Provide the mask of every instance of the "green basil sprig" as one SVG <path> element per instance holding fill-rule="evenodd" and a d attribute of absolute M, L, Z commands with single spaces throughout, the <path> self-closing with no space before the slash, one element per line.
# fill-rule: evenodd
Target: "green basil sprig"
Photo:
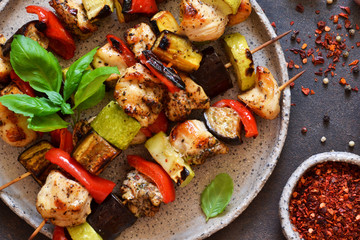
<path fill-rule="evenodd" d="M 230 201 L 232 196 L 233 190 L 233 180 L 227 173 L 222 173 L 217 175 L 213 181 L 205 188 L 201 195 L 201 207 L 206 216 L 206 222 L 211 218 L 215 217 L 219 214 L 222 213 Z"/>
<path fill-rule="evenodd" d="M 97 50 L 97 47 L 74 62 L 69 68 L 67 72 L 62 95 L 60 93 L 61 86 L 63 81 L 62 71 L 58 61 L 53 54 L 47 51 L 37 42 L 31 39 L 21 35 L 15 35 L 11 46 L 10 61 L 15 72 L 23 81 L 28 82 L 32 88 L 41 93 L 45 94 L 47 98 L 32 97 L 20 94 L 0 96 L 0 103 L 16 113 L 29 117 L 28 122 L 28 128 L 37 131 L 46 132 L 67 127 L 69 123 L 60 118 L 57 112 L 61 111 L 62 114 L 74 114 L 74 111 L 79 111 L 87 109 L 96 105 L 102 100 L 105 94 L 105 87 L 103 83 L 112 73 L 120 74 L 116 67 L 104 67 L 93 70 L 89 67 Z M 66 102 L 74 93 L 74 107 L 72 107 Z"/>

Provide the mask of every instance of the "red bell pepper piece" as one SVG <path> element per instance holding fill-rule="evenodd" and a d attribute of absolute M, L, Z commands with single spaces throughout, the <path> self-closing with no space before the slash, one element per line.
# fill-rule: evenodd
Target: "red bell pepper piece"
<path fill-rule="evenodd" d="M 111 47 L 115 49 L 120 53 L 128 67 L 130 67 L 136 64 L 137 62 L 134 54 L 126 45 L 121 39 L 113 35 L 109 34 L 107 36 L 106 35 L 108 43 L 112 46 Z"/>
<path fill-rule="evenodd" d="M 112 191 L 116 184 L 111 181 L 89 173 L 75 160 L 66 152 L 62 150 L 57 148 L 50 149 L 45 155 L 44 157 L 52 163 L 57 165 L 64 169 L 64 170 L 75 178 L 80 184 L 86 188 L 97 203 L 101 204 Z"/>
<path fill-rule="evenodd" d="M 147 137 L 151 137 L 152 136 L 152 132 L 150 131 L 148 127 L 143 127 L 139 130 Z"/>
<path fill-rule="evenodd" d="M 155 0 L 126 0 L 124 4 L 124 12 L 133 14 L 136 13 L 141 13 L 151 15 L 157 13 L 158 11 L 157 5 Z M 130 4 L 131 1 L 131 5 L 130 9 L 128 9 Z"/>
<path fill-rule="evenodd" d="M 64 228 L 63 227 L 55 226 L 53 233 L 53 235 L 52 240 L 69 240 L 66 237 Z"/>
<path fill-rule="evenodd" d="M 159 73 L 156 69 L 154 69 L 143 54 L 141 54 L 140 57 L 140 62 L 148 68 L 151 72 L 152 73 L 166 86 L 171 93 L 177 92 L 181 90 L 173 83 L 163 75 Z"/>
<path fill-rule="evenodd" d="M 155 122 L 147 127 L 151 132 L 155 134 L 161 132 L 166 132 L 168 128 L 168 120 L 164 112 L 162 110 L 159 115 Z"/>
<path fill-rule="evenodd" d="M 36 95 L 34 90 L 30 85 L 29 83 L 24 81 L 16 74 L 14 70 L 13 69 L 10 73 L 10 77 L 11 79 L 17 86 L 22 92 L 32 97 L 36 97 Z"/>
<path fill-rule="evenodd" d="M 215 107 L 229 107 L 236 111 L 238 113 L 243 124 L 245 129 L 245 137 L 250 138 L 250 137 L 254 137 L 254 138 L 258 136 L 258 133 L 257 126 L 255 118 L 251 112 L 244 104 L 237 101 L 235 100 L 225 99 L 217 102 L 212 105 Z"/>
<path fill-rule="evenodd" d="M 71 153 L 73 149 L 73 144 L 72 133 L 66 128 L 62 128 L 64 129 L 58 129 L 51 132 L 51 142 L 56 146 L 68 153 L 71 154 Z"/>
<path fill-rule="evenodd" d="M 49 47 L 57 54 L 66 60 L 71 59 L 74 55 L 76 49 L 74 40 L 70 34 L 63 26 L 59 20 L 54 13 L 47 9 L 43 7 L 32 5 L 26 7 L 27 13 L 34 13 L 38 15 L 40 21 L 46 24 L 45 34 L 49 39 Z"/>
<path fill-rule="evenodd" d="M 127 158 L 129 165 L 133 167 L 137 170 L 150 178 L 157 186 L 163 197 L 163 202 L 165 203 L 169 203 L 175 200 L 175 189 L 172 180 L 162 167 L 155 163 L 146 160 L 138 156 L 134 155 L 128 155 Z"/>

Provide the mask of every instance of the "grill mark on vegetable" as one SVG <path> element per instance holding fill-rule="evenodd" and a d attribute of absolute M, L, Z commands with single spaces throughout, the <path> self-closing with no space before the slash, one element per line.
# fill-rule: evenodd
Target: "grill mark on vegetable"
<path fill-rule="evenodd" d="M 250 50 L 248 49 L 246 49 L 246 58 L 250 60 L 252 62 L 249 64 L 249 68 L 246 69 L 246 73 L 245 71 L 246 76 L 250 76 L 253 75 L 254 71 L 255 71 L 254 68 L 254 64 L 252 55 Z"/>
<path fill-rule="evenodd" d="M 158 46 L 159 48 L 166 51 L 170 46 L 170 41 L 165 34 L 164 36 L 160 41 L 159 45 Z"/>

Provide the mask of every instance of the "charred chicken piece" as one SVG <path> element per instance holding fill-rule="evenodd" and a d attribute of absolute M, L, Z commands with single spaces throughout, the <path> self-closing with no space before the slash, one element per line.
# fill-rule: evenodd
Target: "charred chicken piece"
<path fill-rule="evenodd" d="M 131 212 L 137 217 L 147 216 L 151 217 L 155 215 L 156 212 L 158 212 L 160 205 L 162 201 L 162 195 L 157 187 L 149 178 L 135 170 L 133 170 L 127 174 L 127 177 L 120 189 L 124 202 L 128 207 Z"/>
<path fill-rule="evenodd" d="M 28 117 L 22 116 L 24 115 L 17 114 L 7 108 L 0 103 L 0 137 L 7 143 L 12 146 L 19 147 L 23 147 L 27 145 L 36 140 L 38 136 L 36 132 L 32 130 L 28 129 L 27 124 L 28 125 L 27 121 Z M 0 91 L 0 96 L 12 94 L 23 94 L 15 84 L 11 84 Z"/>
<path fill-rule="evenodd" d="M 97 31 L 97 26 L 91 23 L 87 16 L 87 14 L 85 10 L 81 0 L 50 0 L 50 4 L 55 10 L 60 19 L 64 22 L 68 30 L 81 39 L 85 39 L 91 36 L 93 32 Z"/>
<path fill-rule="evenodd" d="M 198 85 L 189 77 L 184 74 L 180 74 L 181 78 L 185 84 L 185 90 L 181 90 L 177 92 L 173 93 L 168 92 L 167 97 L 167 104 L 165 107 L 165 113 L 169 120 L 174 121 L 182 121 L 187 119 L 190 114 L 192 110 L 199 109 L 206 109 L 210 107 L 210 100 L 204 91 L 202 87 Z"/>
<path fill-rule="evenodd" d="M 277 83 L 270 71 L 266 67 L 257 67 L 256 80 L 255 87 L 252 89 L 242 94 L 238 95 L 239 100 L 243 102 L 253 111 L 258 115 L 263 118 L 271 120 L 276 118 L 280 112 L 280 96 L 281 94 Z"/>
<path fill-rule="evenodd" d="M 75 226 L 84 223 L 87 216 L 91 213 L 90 205 L 92 198 L 87 190 L 78 183 L 65 177 L 59 171 L 52 171 L 47 178 L 45 185 L 41 189 L 37 196 L 36 207 L 38 211 L 44 219 L 48 219 L 55 225 L 62 227 Z"/>
<path fill-rule="evenodd" d="M 139 23 L 141 24 L 137 24 L 135 27 L 128 29 L 125 33 L 125 38 L 127 43 L 137 58 L 139 58 L 142 53 L 142 51 L 149 50 L 150 50 L 154 43 L 155 43 L 156 37 L 154 33 L 149 25 L 145 23 Z"/>
<path fill-rule="evenodd" d="M 116 84 L 114 96 L 118 103 L 124 110 L 129 115 L 134 118 L 140 123 L 142 127 L 146 127 L 151 124 L 154 123 L 163 107 L 162 103 L 164 95 L 164 87 L 157 78 L 152 75 L 143 65 L 137 63 L 137 64 L 127 69 L 123 77 Z"/>
<path fill-rule="evenodd" d="M 226 154 L 228 150 L 227 146 L 222 143 L 211 134 L 207 129 L 203 122 L 196 120 L 187 120 L 187 121 L 177 124 L 172 130 L 169 136 L 170 143 L 179 153 L 183 155 L 186 161 L 190 164 L 196 164 L 196 165 L 204 163 L 207 158 L 214 155 L 221 154 Z"/>
<path fill-rule="evenodd" d="M 225 28 L 228 22 L 228 17 L 223 13 L 219 10 L 198 0 L 182 0 L 180 7 L 180 14 L 182 17 L 182 21 L 180 25 L 180 31 L 178 32 L 185 34 L 191 41 L 195 41 L 199 42 L 216 40 L 222 36 L 225 30 Z"/>

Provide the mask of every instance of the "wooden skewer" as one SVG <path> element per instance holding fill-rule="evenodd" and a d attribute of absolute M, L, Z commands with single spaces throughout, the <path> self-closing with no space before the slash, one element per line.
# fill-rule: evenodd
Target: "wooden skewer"
<path fill-rule="evenodd" d="M 28 239 L 28 240 L 32 240 L 40 231 L 44 226 L 46 224 L 46 220 L 45 218 L 35 230 L 32 234 Z"/>
<path fill-rule="evenodd" d="M 31 175 L 31 172 L 28 172 L 22 175 L 7 183 L 0 187 L 0 191 L 17 182 Z"/>
<path fill-rule="evenodd" d="M 277 41 L 285 36 L 291 32 L 293 30 L 290 30 L 276 37 L 275 38 L 268 41 L 252 50 L 251 49 L 251 54 L 253 54 L 258 51 Z M 230 62 L 226 64 L 225 63 L 225 68 L 229 68 L 233 65 Z"/>
<path fill-rule="evenodd" d="M 292 78 L 281 86 L 279 88 L 280 91 L 282 91 L 289 85 L 301 76 L 306 70 L 303 70 L 303 71 L 297 74 Z"/>

